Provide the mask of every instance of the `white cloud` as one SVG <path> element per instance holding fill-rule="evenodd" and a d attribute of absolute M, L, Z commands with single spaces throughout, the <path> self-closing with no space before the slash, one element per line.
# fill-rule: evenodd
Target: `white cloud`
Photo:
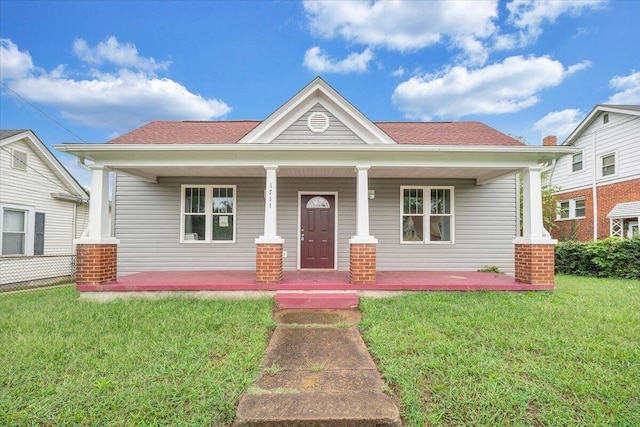
<path fill-rule="evenodd" d="M 369 62 L 374 58 L 373 51 L 369 48 L 365 49 L 362 53 L 351 53 L 344 59 L 339 61 L 332 58 L 325 52 L 321 48 L 316 46 L 307 50 L 304 57 L 304 66 L 315 72 L 320 73 L 328 72 L 344 74 L 354 72 L 365 72 Z"/>
<path fill-rule="evenodd" d="M 31 56 L 28 52 L 21 52 L 15 44 L 9 39 L 0 39 L 0 80 L 18 79 L 26 76 L 33 68 L 33 64 Z"/>
<path fill-rule="evenodd" d="M 116 37 L 110 36 L 107 40 L 100 42 L 94 47 L 90 47 L 84 39 L 76 39 L 73 44 L 73 52 L 82 60 L 90 64 L 100 65 L 105 63 L 109 63 L 126 68 L 133 68 L 146 71 L 166 70 L 170 66 L 170 61 L 158 62 L 153 58 L 145 58 L 140 56 L 135 45 L 129 43 L 123 44 L 119 43 Z"/>
<path fill-rule="evenodd" d="M 403 67 L 399 67 L 390 74 L 394 77 L 403 77 L 406 72 L 406 71 Z"/>
<path fill-rule="evenodd" d="M 119 132 L 129 130 L 152 120 L 208 120 L 226 115 L 232 109 L 221 100 L 205 98 L 191 92 L 181 84 L 170 79 L 157 77 L 154 72 L 166 66 L 153 60 L 140 57 L 133 45 L 120 45 L 115 38 L 110 38 L 100 47 L 92 48 L 82 43 L 75 43 L 81 57 L 99 65 L 102 61 L 122 66 L 117 72 L 109 73 L 95 69 L 85 78 L 67 78 L 66 66 L 59 66 L 47 73 L 37 70 L 30 61 L 28 66 L 14 67 L 11 75 L 18 76 L 5 83 L 27 100 L 50 106 L 59 110 L 63 116 L 79 124 L 91 127 L 111 129 Z M 29 53 L 21 52 L 16 48 L 11 57 L 23 58 Z"/>
<path fill-rule="evenodd" d="M 436 44 L 445 43 L 462 49 L 474 61 L 485 58 L 486 54 L 480 53 L 482 45 L 479 40 L 490 37 L 496 30 L 494 22 L 498 15 L 497 8 L 497 0 L 474 1 L 472 7 L 466 2 L 401 1 L 305 1 L 304 5 L 312 31 L 322 37 L 329 39 L 340 37 L 347 41 L 373 47 L 384 47 L 388 49 L 403 52 L 413 51 Z"/>
<path fill-rule="evenodd" d="M 533 128 L 541 133 L 543 137 L 549 135 L 556 135 L 559 143 L 565 140 L 568 135 L 576 128 L 584 117 L 584 113 L 578 109 L 564 109 L 566 110 L 550 112 L 534 124 Z"/>
<path fill-rule="evenodd" d="M 505 5 L 509 11 L 508 23 L 521 30 L 518 39 L 519 46 L 525 46 L 535 41 L 542 32 L 542 25 L 547 22 L 554 23 L 557 18 L 564 14 L 568 14 L 576 16 L 586 10 L 599 8 L 609 0 L 573 0 L 569 1 L 547 0 L 514 0 Z"/>
<path fill-rule="evenodd" d="M 539 100 L 539 94 L 542 90 L 559 85 L 567 76 L 580 69 L 587 67 L 588 63 L 575 64 L 566 69 L 561 63 L 546 56 L 538 57 L 512 56 L 499 63 L 495 63 L 479 69 L 469 69 L 463 66 L 452 67 L 439 74 L 413 77 L 397 86 L 392 98 L 393 102 L 409 117 L 424 120 L 430 120 L 434 117 L 453 119 L 473 114 L 495 114 L 516 112 L 536 104 Z"/>
<path fill-rule="evenodd" d="M 609 83 L 610 87 L 618 92 L 611 96 L 606 102 L 608 104 L 640 104 L 640 72 L 634 70 L 629 76 L 616 76 L 611 79 Z"/>

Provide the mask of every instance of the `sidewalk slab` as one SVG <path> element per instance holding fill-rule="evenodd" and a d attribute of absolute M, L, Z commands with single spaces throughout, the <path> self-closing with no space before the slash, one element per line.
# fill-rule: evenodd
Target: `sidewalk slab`
<path fill-rule="evenodd" d="M 399 427 L 400 423 L 397 407 L 391 398 L 381 392 L 370 391 L 353 393 L 311 393 L 289 394 L 249 395 L 243 397 L 238 408 L 235 426 L 240 427 L 265 427 L 270 426 L 294 427 L 312 426 L 316 427 L 333 426 L 353 426 L 382 427 L 386 426 Z"/>
<path fill-rule="evenodd" d="M 274 315 L 277 325 L 268 346 L 262 362 L 260 376 L 246 394 L 241 398 L 234 423 L 236 427 L 299 426 L 354 426 L 397 427 L 401 426 L 398 408 L 391 397 L 383 393 L 383 381 L 355 324 L 360 320 L 360 312 L 356 310 L 298 310 L 277 311 Z"/>

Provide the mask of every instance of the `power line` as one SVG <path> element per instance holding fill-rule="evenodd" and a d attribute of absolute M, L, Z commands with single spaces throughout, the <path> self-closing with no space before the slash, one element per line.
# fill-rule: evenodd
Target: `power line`
<path fill-rule="evenodd" d="M 26 168 L 31 170 L 33 171 L 45 179 L 50 182 L 56 187 L 64 191 L 64 192 L 68 192 L 69 190 L 68 189 L 61 186 L 59 184 L 52 180 L 48 177 L 44 175 L 39 171 L 38 170 L 14 155 L 12 152 L 4 147 L 0 147 L 1 150 L 6 152 L 14 159 L 18 161 L 23 164 Z"/>
<path fill-rule="evenodd" d="M 26 99 L 14 90 L 0 80 L 0 85 L 1 85 L 16 96 L 25 103 L 40 113 L 70 134 L 77 138 L 82 142 L 87 143 L 83 138 L 63 125 L 51 116 Z"/>

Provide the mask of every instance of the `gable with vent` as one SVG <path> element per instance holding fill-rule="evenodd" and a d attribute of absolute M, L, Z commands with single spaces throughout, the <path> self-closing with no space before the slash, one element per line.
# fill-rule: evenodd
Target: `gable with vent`
<path fill-rule="evenodd" d="M 271 143 L 280 144 L 395 144 L 396 142 L 391 138 L 323 80 L 318 77 L 252 130 L 240 140 L 238 144 L 267 144 Z"/>
<path fill-rule="evenodd" d="M 273 143 L 284 144 L 333 143 L 331 144 L 364 144 L 364 141 L 341 121 L 319 103 L 318 103 L 302 115 L 290 126 L 273 140 Z"/>

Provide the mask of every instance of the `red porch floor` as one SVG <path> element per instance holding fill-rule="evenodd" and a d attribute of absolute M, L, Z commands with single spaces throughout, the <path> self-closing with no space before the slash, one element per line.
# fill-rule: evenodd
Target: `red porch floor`
<path fill-rule="evenodd" d="M 155 271 L 133 274 L 119 277 L 117 281 L 97 286 L 91 285 L 78 285 L 76 290 L 88 292 L 115 291 L 192 291 L 205 290 L 209 291 L 322 290 L 414 291 L 519 291 L 552 290 L 554 285 L 531 285 L 515 281 L 513 276 L 503 274 L 472 272 L 431 271 L 427 272 L 407 271 L 378 271 L 376 285 L 354 285 L 349 282 L 349 272 L 323 271 L 285 271 L 282 283 L 277 285 L 261 285 L 255 284 L 255 271 L 205 271 L 165 272 Z"/>

